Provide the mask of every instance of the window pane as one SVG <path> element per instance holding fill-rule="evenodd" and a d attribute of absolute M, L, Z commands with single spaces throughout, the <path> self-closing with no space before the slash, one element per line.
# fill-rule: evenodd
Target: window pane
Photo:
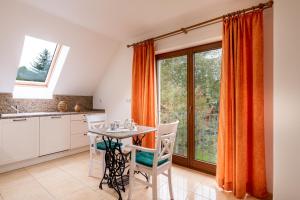
<path fill-rule="evenodd" d="M 183 156 L 187 156 L 187 56 L 176 57 L 167 59 L 159 60 L 158 64 L 159 68 L 159 81 L 160 93 L 160 122 L 163 123 L 172 122 L 178 119 L 179 123 L 177 134 L 176 143 L 174 149 L 174 153 Z"/>
<path fill-rule="evenodd" d="M 219 105 L 220 80 L 221 58 L 221 49 L 218 49 L 194 54 L 195 68 L 195 74 L 194 72 L 195 80 L 195 147 L 195 160 L 197 160 L 214 164 L 216 163 L 218 121 Z"/>
<path fill-rule="evenodd" d="M 25 39 L 21 57 L 19 66 L 18 68 L 16 80 L 21 81 L 45 82 L 50 68 L 51 64 L 57 45 L 56 43 L 51 42 L 31 37 L 27 36 L 26 35 Z"/>

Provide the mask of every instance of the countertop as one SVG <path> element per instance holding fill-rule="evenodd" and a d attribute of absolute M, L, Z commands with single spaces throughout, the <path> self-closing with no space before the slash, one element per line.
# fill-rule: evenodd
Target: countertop
<path fill-rule="evenodd" d="M 95 110 L 79 112 L 37 112 L 19 113 L 1 113 L 0 115 L 0 119 L 9 119 L 16 118 L 33 117 L 52 116 L 63 115 L 72 115 L 81 114 L 98 113 L 105 113 L 105 110 L 103 109 L 98 109 L 100 110 Z"/>

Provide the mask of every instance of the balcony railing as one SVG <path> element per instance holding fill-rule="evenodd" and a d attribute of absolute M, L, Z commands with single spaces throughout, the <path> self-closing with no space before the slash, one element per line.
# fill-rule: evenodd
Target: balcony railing
<path fill-rule="evenodd" d="M 218 127 L 218 114 L 204 114 L 200 115 L 196 115 L 195 126 L 195 159 L 204 162 L 215 164 L 216 162 L 217 149 Z"/>

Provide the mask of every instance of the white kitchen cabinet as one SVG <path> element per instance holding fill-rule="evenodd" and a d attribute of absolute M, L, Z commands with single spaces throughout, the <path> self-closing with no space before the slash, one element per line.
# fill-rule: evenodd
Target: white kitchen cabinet
<path fill-rule="evenodd" d="M 75 115 L 71 115 L 71 121 L 79 121 L 77 120 L 81 121 L 85 121 L 86 119 L 86 114 L 73 114 Z"/>
<path fill-rule="evenodd" d="M 70 149 L 70 115 L 58 115 L 56 116 L 40 117 L 40 156 L 58 152 Z"/>
<path fill-rule="evenodd" d="M 39 153 L 39 118 L 35 117 L 30 118 L 26 118 L 4 119 L 0 120 L 1 121 L 0 132 L 0 165 L 6 164 L 10 163 L 24 160 L 36 157 L 38 157 Z"/>
<path fill-rule="evenodd" d="M 75 115 L 71 115 L 71 149 L 77 148 L 81 147 L 86 146 L 89 144 L 87 134 L 88 128 L 85 116 L 84 114 L 77 114 Z"/>
<path fill-rule="evenodd" d="M 88 128 L 86 120 L 80 120 L 76 121 L 72 120 L 71 123 L 71 134 L 73 134 L 86 133 L 88 130 Z"/>

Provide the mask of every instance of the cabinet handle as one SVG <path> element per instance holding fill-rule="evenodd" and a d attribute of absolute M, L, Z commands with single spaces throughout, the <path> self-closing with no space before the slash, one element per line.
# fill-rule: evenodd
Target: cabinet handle
<path fill-rule="evenodd" d="M 85 123 L 87 123 L 87 121 L 85 120 L 82 121 Z"/>
<path fill-rule="evenodd" d="M 87 133 L 82 134 L 85 136 L 87 136 Z"/>
<path fill-rule="evenodd" d="M 56 119 L 61 118 L 61 116 L 51 116 L 51 119 Z"/>
<path fill-rule="evenodd" d="M 26 121 L 28 119 L 25 118 L 21 118 L 23 119 L 13 119 L 13 122 Z"/>

